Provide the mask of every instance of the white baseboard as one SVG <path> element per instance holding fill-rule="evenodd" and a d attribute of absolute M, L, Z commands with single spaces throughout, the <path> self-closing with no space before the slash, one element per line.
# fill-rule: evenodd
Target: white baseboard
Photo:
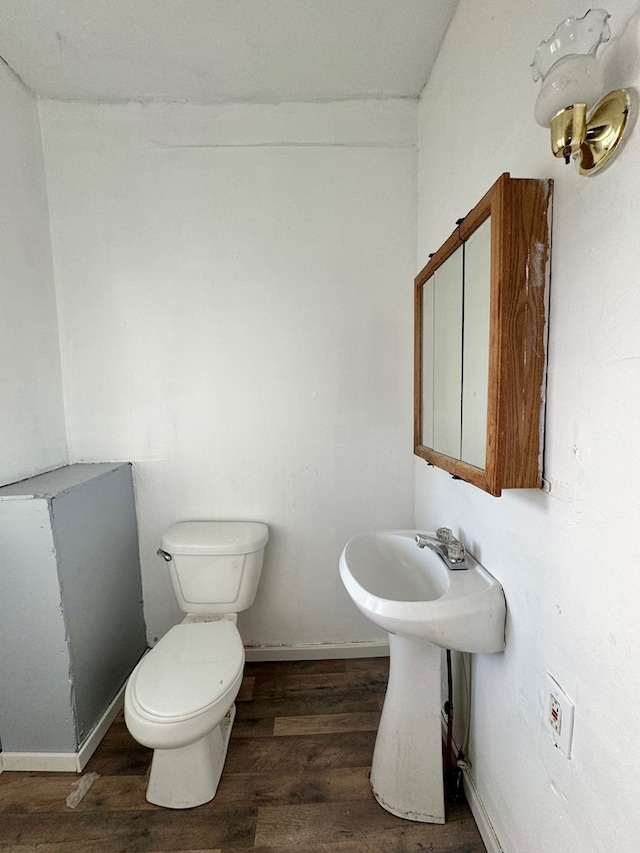
<path fill-rule="evenodd" d="M 463 777 L 464 793 L 484 844 L 488 853 L 504 853 L 478 792 L 472 777 L 470 768 L 462 768 Z M 443 742 L 446 742 L 447 732 L 447 719 L 443 709 L 442 717 Z M 454 739 L 453 744 L 454 754 L 458 754 L 459 749 Z"/>
<path fill-rule="evenodd" d="M 245 648 L 245 657 L 248 662 L 308 660 L 330 660 L 348 658 L 384 657 L 389 655 L 389 647 L 387 639 L 379 642 L 324 644 L 309 644 L 249 647 Z"/>
<path fill-rule="evenodd" d="M 78 753 L 78 772 L 81 772 L 99 745 L 115 718 L 122 709 L 124 705 L 124 697 L 126 686 L 126 682 L 118 692 L 98 723 L 84 741 Z"/>
<path fill-rule="evenodd" d="M 123 706 L 124 700 L 125 685 L 124 684 L 97 724 L 84 741 L 77 753 L 43 753 L 21 752 L 0 752 L 0 771 L 74 772 L 78 774 L 82 771 L 104 736 L 109 727 Z"/>
<path fill-rule="evenodd" d="M 483 841 L 488 853 L 504 853 L 503 849 L 499 842 L 497 837 L 474 783 L 469 770 L 463 769 L 464 789 L 466 798 Z"/>
<path fill-rule="evenodd" d="M 7 772 L 14 771 L 57 772 L 78 772 L 78 753 L 43 753 L 21 752 L 5 752 L 3 754 L 3 770 Z"/>

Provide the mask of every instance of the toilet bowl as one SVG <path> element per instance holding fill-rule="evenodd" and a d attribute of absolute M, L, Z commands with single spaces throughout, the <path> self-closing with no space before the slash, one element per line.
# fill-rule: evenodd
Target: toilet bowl
<path fill-rule="evenodd" d="M 236 623 L 236 612 L 253 604 L 262 566 L 263 550 L 269 536 L 266 525 L 250 522 L 181 522 L 163 536 L 160 554 L 170 563 L 170 575 L 179 605 L 187 614 L 182 623 L 173 627 L 139 663 L 128 680 L 125 693 L 125 722 L 132 736 L 140 743 L 154 750 L 147 794 L 147 801 L 169 808 L 190 808 L 207 802 L 214 797 L 223 770 L 235 709 L 234 702 L 241 685 L 245 657 L 243 644 Z"/>

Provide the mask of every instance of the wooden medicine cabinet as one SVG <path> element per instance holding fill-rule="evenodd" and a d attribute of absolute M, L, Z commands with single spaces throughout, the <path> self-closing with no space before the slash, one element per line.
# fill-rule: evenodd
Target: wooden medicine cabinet
<path fill-rule="evenodd" d="M 456 228 L 415 279 L 415 339 L 414 450 L 417 456 L 498 497 L 506 488 L 540 488 L 541 470 L 545 358 L 547 289 L 549 273 L 552 181 L 548 180 L 515 179 L 505 172 Z"/>

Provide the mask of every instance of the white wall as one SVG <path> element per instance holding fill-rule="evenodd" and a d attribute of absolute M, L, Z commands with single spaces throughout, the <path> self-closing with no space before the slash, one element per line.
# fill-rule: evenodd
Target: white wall
<path fill-rule="evenodd" d="M 637 849 L 639 832 L 637 744 L 639 720 L 640 567 L 638 471 L 640 467 L 640 240 L 640 149 L 638 128 L 612 167 L 589 180 L 550 155 L 548 134 L 534 123 L 533 107 L 537 93 L 528 65 L 539 42 L 551 34 L 562 17 L 584 14 L 584 5 L 543 0 L 536 4 L 462 1 L 420 105 L 421 138 L 418 269 L 503 170 L 517 177 L 555 178 L 545 469 L 552 491 L 509 491 L 497 500 L 416 460 L 416 519 L 426 530 L 445 523 L 461 534 L 478 558 L 503 584 L 508 604 L 507 649 L 504 655 L 475 657 L 471 754 L 473 778 L 505 853 L 605 853 Z M 640 83 L 638 2 L 608 2 L 614 39 L 605 52 L 610 87 Z M 542 726 L 546 670 L 551 672 L 575 702 L 575 732 L 571 760 L 563 758 Z"/>
<path fill-rule="evenodd" d="M 382 636 L 354 609 L 336 574 L 339 552 L 349 537 L 368 528 L 411 525 L 413 516 L 411 317 L 415 252 L 417 103 L 388 101 L 269 106 L 88 105 L 44 101 L 41 106 L 60 316 L 63 368 L 70 451 L 74 461 L 129 459 L 135 462 L 146 619 L 152 640 L 179 620 L 164 565 L 155 555 L 163 530 L 176 521 L 192 518 L 246 518 L 266 521 L 272 530 L 258 600 L 240 622 L 245 642 L 264 645 L 364 641 Z"/>
<path fill-rule="evenodd" d="M 2 121 L 0 140 L 0 279 L 2 283 L 0 310 L 0 388 L 2 395 L 2 414 L 0 430 L 0 484 L 6 484 L 63 464 L 67 461 L 57 324 L 46 191 L 37 105 L 35 99 L 0 60 L 0 114 Z"/>

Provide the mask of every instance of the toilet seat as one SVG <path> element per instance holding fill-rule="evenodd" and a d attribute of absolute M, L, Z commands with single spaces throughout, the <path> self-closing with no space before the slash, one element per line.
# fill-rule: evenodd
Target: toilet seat
<path fill-rule="evenodd" d="M 233 621 L 222 620 L 204 622 L 182 623 L 173 627 L 138 665 L 130 677 L 128 687 L 129 698 L 137 714 L 146 721 L 160 724 L 186 721 L 207 713 L 213 706 L 218 705 L 228 692 L 234 691 L 231 701 L 235 698 L 244 667 L 244 650 L 240 635 Z"/>

